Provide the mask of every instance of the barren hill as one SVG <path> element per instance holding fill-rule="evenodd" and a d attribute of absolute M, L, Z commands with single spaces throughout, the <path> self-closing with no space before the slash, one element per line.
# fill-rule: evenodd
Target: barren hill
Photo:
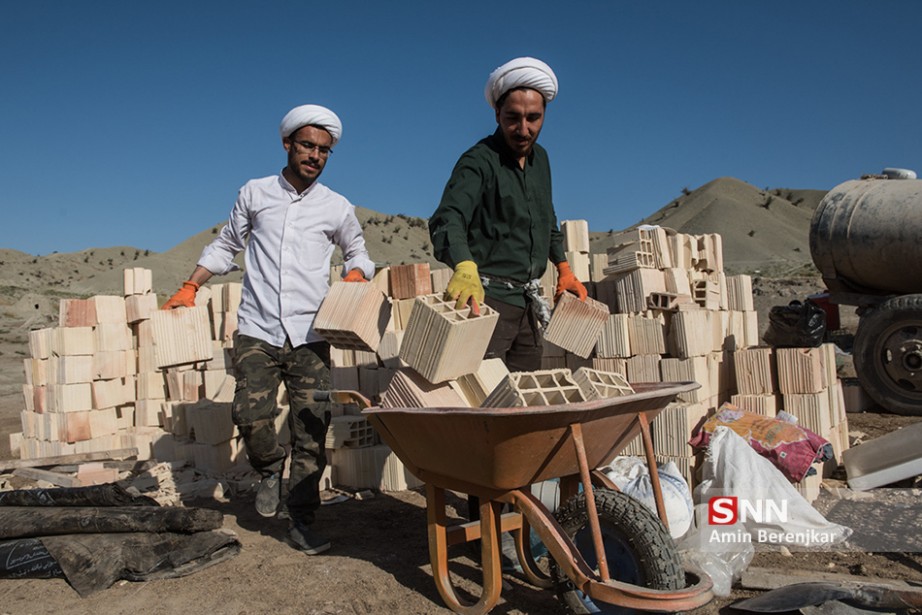
<path fill-rule="evenodd" d="M 784 274 L 799 268 L 812 268 L 807 239 L 811 214 L 825 192 L 817 190 L 761 189 L 733 178 L 719 178 L 693 191 L 686 191 L 678 198 L 639 222 L 643 224 L 656 224 L 689 233 L 717 233 L 722 234 L 725 264 L 730 271 L 760 271 L 764 274 Z M 155 253 L 130 247 L 95 248 L 73 253 L 32 256 L 21 252 L 0 249 L 0 305 L 24 317 L 41 302 L 37 297 L 84 296 L 121 292 L 122 269 L 131 266 L 145 267 L 153 270 L 155 290 L 164 298 L 175 290 L 190 273 L 203 248 L 220 232 L 224 220 L 191 236 L 168 251 Z M 372 259 L 383 265 L 427 261 L 435 267 L 443 266 L 432 257 L 426 220 L 400 214 L 392 215 L 358 207 L 357 212 Z M 592 233 L 592 252 L 601 253 L 611 244 L 606 233 Z M 224 281 L 238 281 L 242 275 L 238 272 L 225 276 Z M 342 262 L 338 251 L 334 255 L 334 263 Z"/>
<path fill-rule="evenodd" d="M 761 189 L 737 179 L 725 177 L 716 179 L 693 191 L 685 191 L 681 196 L 637 224 L 653 224 L 692 234 L 717 233 L 722 236 L 725 267 L 733 271 L 785 272 L 811 264 L 808 239 L 811 216 L 825 192 L 817 190 Z M 610 244 L 604 234 L 594 234 L 593 252 L 603 252 Z"/>

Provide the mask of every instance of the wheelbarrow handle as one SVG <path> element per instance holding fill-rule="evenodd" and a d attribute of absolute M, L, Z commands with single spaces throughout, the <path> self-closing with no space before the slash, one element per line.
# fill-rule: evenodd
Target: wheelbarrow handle
<path fill-rule="evenodd" d="M 371 401 L 359 392 L 350 390 L 315 390 L 313 397 L 315 402 L 330 402 L 342 404 L 356 404 L 363 408 L 368 408 L 372 407 Z"/>

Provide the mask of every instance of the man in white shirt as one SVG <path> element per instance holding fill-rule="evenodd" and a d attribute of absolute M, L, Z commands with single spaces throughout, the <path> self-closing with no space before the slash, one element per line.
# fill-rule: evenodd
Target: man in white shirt
<path fill-rule="evenodd" d="M 329 345 L 313 329 L 313 320 L 329 286 L 330 259 L 336 245 L 343 250 L 345 281 L 364 282 L 374 274 L 374 265 L 368 255 L 353 204 L 317 181 L 342 133 L 341 121 L 332 111 L 314 104 L 293 108 L 281 121 L 280 134 L 288 163 L 279 175 L 251 180 L 242 187 L 228 222 L 214 241 L 205 248 L 190 278 L 162 308 L 193 306 L 196 290 L 214 275 L 222 275 L 239 268 L 231 260 L 246 247 L 242 300 L 239 307 L 234 366 L 237 381 L 232 416 L 241 433 L 251 465 L 263 475 L 256 497 L 256 510 L 264 516 L 290 517 L 289 540 L 297 548 L 310 555 L 329 550 L 331 542 L 310 528 L 320 503 L 319 482 L 326 463 L 325 438 L 330 419 L 329 404 L 313 402 L 313 391 L 329 389 Z M 277 391 L 283 381 L 289 396 L 292 445 L 286 510 L 280 507 L 282 492 L 280 479 L 286 458 L 285 448 L 279 445 L 275 425 Z"/>

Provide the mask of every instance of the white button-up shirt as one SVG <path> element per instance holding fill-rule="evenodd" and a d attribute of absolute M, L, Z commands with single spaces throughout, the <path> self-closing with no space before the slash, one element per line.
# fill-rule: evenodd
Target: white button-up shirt
<path fill-rule="evenodd" d="M 370 260 L 354 207 L 346 198 L 316 181 L 300 195 L 281 174 L 249 181 L 241 188 L 228 222 L 214 241 L 205 248 L 197 264 L 219 276 L 239 268 L 233 262 L 234 256 L 246 247 L 242 300 L 238 312 L 238 331 L 281 348 L 287 337 L 294 346 L 323 339 L 312 328 L 315 315 L 328 290 L 331 258 L 335 244 L 342 249 L 345 272 L 359 267 L 369 281 L 374 273 L 374 263 Z"/>

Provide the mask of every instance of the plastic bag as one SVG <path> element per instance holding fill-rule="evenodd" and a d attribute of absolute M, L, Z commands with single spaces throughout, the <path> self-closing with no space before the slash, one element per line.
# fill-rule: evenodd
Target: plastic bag
<path fill-rule="evenodd" d="M 817 304 L 809 300 L 802 302 L 794 300 L 788 306 L 775 306 L 770 309 L 769 316 L 769 325 L 763 338 L 766 343 L 775 347 L 796 347 L 803 348 L 820 346 L 824 339 L 826 327 L 826 314 Z"/>
<path fill-rule="evenodd" d="M 671 461 L 664 464 L 656 464 L 671 536 L 676 540 L 687 532 L 691 524 L 694 510 L 691 492 L 687 483 L 675 463 Z M 617 485 L 621 492 L 641 502 L 655 514 L 657 513 L 652 483 L 645 461 L 638 457 L 617 457 L 608 468 L 602 468 L 606 475 Z"/>

